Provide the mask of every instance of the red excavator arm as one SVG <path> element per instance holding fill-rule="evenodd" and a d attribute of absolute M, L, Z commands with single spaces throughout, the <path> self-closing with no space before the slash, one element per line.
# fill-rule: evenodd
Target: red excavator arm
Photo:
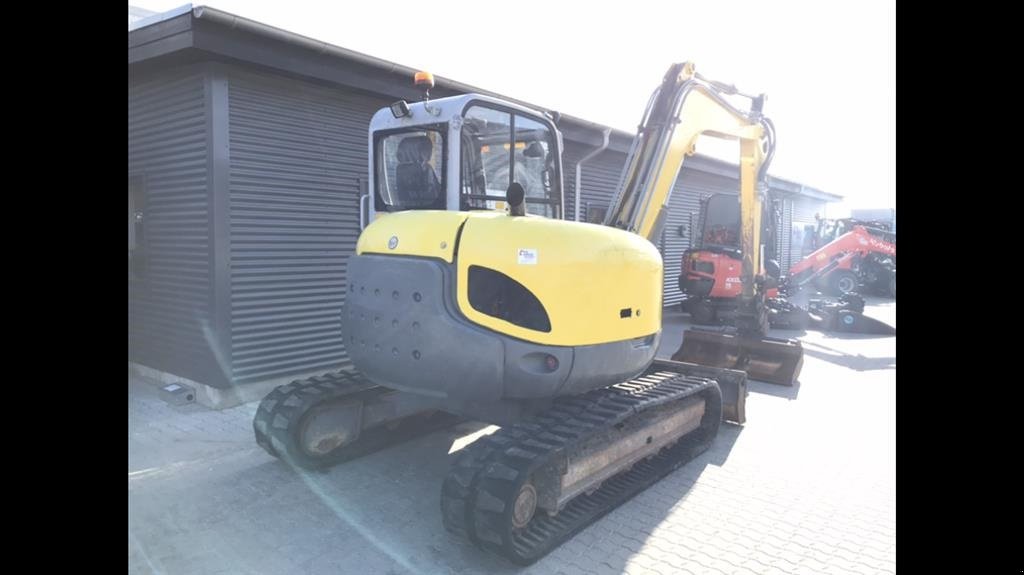
<path fill-rule="evenodd" d="M 857 224 L 853 229 L 818 249 L 791 266 L 789 273 L 789 284 L 793 287 L 799 287 L 838 269 L 851 269 L 856 260 L 872 253 L 888 256 L 896 258 L 896 245 L 872 234 L 864 227 Z"/>

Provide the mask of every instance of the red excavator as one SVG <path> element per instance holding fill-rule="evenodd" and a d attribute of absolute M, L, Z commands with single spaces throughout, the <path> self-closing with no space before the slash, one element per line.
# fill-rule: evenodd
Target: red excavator
<path fill-rule="evenodd" d="M 777 279 L 779 288 L 766 291 L 772 327 L 815 327 L 823 329 L 882 334 L 894 333 L 893 328 L 863 316 L 864 300 L 855 292 L 861 284 L 876 286 L 883 282 L 889 294 L 895 297 L 895 236 L 882 227 L 851 219 L 829 221 L 820 219 L 815 240 L 821 246 L 792 266 L 787 277 L 783 279 L 773 253 L 777 244 L 774 238 L 778 213 L 776 202 L 764 202 L 762 235 L 766 275 Z M 740 291 L 739 213 L 735 196 L 728 194 L 715 194 L 704 200 L 693 249 L 684 252 L 679 281 L 680 290 L 687 296 L 682 308 L 699 324 L 728 323 L 734 312 Z M 812 283 L 840 297 L 838 302 L 808 299 L 801 290 Z M 795 297 L 799 293 L 805 300 L 799 305 L 780 296 Z"/>
<path fill-rule="evenodd" d="M 862 287 L 875 291 L 879 295 L 895 297 L 896 242 L 894 234 L 890 232 L 886 224 L 848 218 L 836 220 L 819 220 L 815 237 L 815 246 L 820 246 L 804 258 L 790 267 L 788 280 L 791 286 L 801 287 L 813 281 L 823 291 L 839 296 L 858 291 Z"/>

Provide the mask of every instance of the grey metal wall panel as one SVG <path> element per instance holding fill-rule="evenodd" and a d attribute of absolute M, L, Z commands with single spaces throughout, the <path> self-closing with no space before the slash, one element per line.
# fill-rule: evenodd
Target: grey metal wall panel
<path fill-rule="evenodd" d="M 353 252 L 359 232 L 358 213 L 359 181 L 367 178 L 367 131 L 372 113 L 388 103 L 340 88 L 329 88 L 298 80 L 234 71 L 229 73 L 231 166 L 230 185 L 232 366 L 236 384 L 344 366 L 348 361 L 340 333 L 340 314 L 346 286 L 346 260 Z"/>
<path fill-rule="evenodd" d="M 144 180 L 146 199 L 144 221 L 148 266 L 140 278 L 129 278 L 129 360 L 157 369 L 199 381 L 223 383 L 226 378 L 211 347 L 211 310 L 210 247 L 207 183 L 207 160 L 204 73 L 196 68 L 162 72 L 158 77 L 129 78 L 128 143 L 129 176 L 139 176 Z"/>
<path fill-rule="evenodd" d="M 584 163 L 581 169 L 581 182 L 580 221 L 586 221 L 586 211 L 591 206 L 607 208 L 612 200 L 626 159 L 625 154 L 610 150 L 606 150 Z M 564 187 L 565 191 L 567 219 L 572 219 L 575 213 L 575 173 L 577 164 L 580 159 L 590 154 L 600 146 L 586 145 L 566 139 L 563 154 Z"/>
<path fill-rule="evenodd" d="M 791 206 L 790 234 L 792 235 L 792 227 L 796 226 L 800 228 L 802 232 L 801 236 L 806 237 L 806 226 L 812 226 L 816 224 L 815 215 L 817 214 L 823 216 L 826 203 L 820 200 L 802 197 L 795 197 L 790 200 Z M 790 259 L 788 264 L 786 270 L 803 257 L 803 240 L 799 245 L 793 244 L 790 250 Z"/>
<path fill-rule="evenodd" d="M 799 258 L 794 258 L 793 205 L 793 201 L 790 197 L 783 200 L 782 221 L 779 237 L 781 245 L 779 249 L 780 265 L 783 275 L 787 275 L 787 271 Z M 795 247 L 799 250 L 799 245 Z"/>
<path fill-rule="evenodd" d="M 594 157 L 584 164 L 581 175 L 581 208 L 585 211 L 590 206 L 599 206 L 607 208 L 613 199 L 626 158 L 623 153 L 606 150 Z"/>
<path fill-rule="evenodd" d="M 810 223 L 815 223 L 815 215 L 817 214 L 824 217 L 825 202 L 821 200 L 817 200 L 808 198 L 794 198 L 793 220 L 797 222 Z"/>
<path fill-rule="evenodd" d="M 575 216 L 575 172 L 577 161 L 587 153 L 586 147 L 566 139 L 564 142 L 564 148 L 562 158 L 563 181 L 562 183 L 565 202 L 563 211 L 565 215 L 565 219 L 573 220 Z"/>

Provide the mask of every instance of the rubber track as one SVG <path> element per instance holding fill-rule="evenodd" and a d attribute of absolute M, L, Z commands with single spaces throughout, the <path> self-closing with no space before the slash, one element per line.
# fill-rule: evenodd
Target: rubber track
<path fill-rule="evenodd" d="M 441 503 L 444 525 L 450 531 L 467 538 L 481 548 L 523 565 L 533 563 L 584 528 L 708 448 L 717 433 L 721 418 L 721 394 L 716 381 L 653 369 L 638 378 L 579 396 L 560 399 L 548 410 L 521 423 L 505 427 L 465 448 L 455 462 L 443 485 Z M 632 468 L 609 479 L 596 491 L 575 497 L 554 517 L 539 508 L 529 524 L 522 530 L 513 530 L 511 518 L 512 505 L 521 485 L 537 470 L 569 453 L 587 438 L 656 407 L 678 402 L 695 395 L 703 395 L 706 407 L 700 427 L 653 457 L 637 462 Z"/>
<path fill-rule="evenodd" d="M 359 400 L 368 402 L 390 391 L 371 382 L 356 371 L 344 370 L 296 381 L 274 388 L 261 402 L 252 421 L 256 442 L 271 455 L 293 465 L 306 469 L 323 469 L 380 450 L 389 446 L 456 423 L 460 419 L 447 413 L 419 414 L 409 416 L 399 421 L 397 426 L 380 425 L 363 431 L 355 442 L 342 446 L 326 455 L 314 456 L 302 449 L 299 442 L 302 419 L 311 409 L 327 403 Z"/>

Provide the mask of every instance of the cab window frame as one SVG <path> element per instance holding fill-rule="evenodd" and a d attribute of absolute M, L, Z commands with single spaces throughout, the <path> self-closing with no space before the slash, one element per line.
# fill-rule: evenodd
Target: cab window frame
<path fill-rule="evenodd" d="M 443 209 L 447 209 L 448 149 L 448 142 L 449 122 L 437 122 L 439 123 L 425 124 L 381 130 L 374 132 L 372 155 L 373 175 L 373 193 L 374 210 L 379 213 L 393 213 L 403 211 L 429 209 L 422 207 L 405 207 L 388 204 L 384 199 L 382 192 L 383 183 L 379 171 L 383 166 L 381 143 L 384 139 L 395 134 L 423 132 L 430 131 L 438 133 L 441 138 L 441 164 L 437 174 L 441 187 L 441 197 L 445 203 Z"/>
<path fill-rule="evenodd" d="M 561 164 L 557 157 L 559 153 L 557 127 L 546 117 L 484 100 L 474 99 L 467 102 L 461 113 L 463 120 L 475 108 L 482 108 L 509 114 L 510 119 L 508 136 L 510 145 L 509 156 L 509 182 L 515 181 L 515 152 L 516 116 L 541 124 L 548 130 L 547 142 L 549 154 L 556 154 L 556 158 L 551 164 L 551 175 L 549 188 L 546 192 L 546 197 L 528 196 L 525 199 L 526 204 L 552 205 L 552 219 L 561 219 L 564 213 Z M 474 190 L 472 181 L 467 187 L 465 180 L 467 173 L 466 155 L 468 151 L 462 138 L 462 132 L 465 128 L 465 121 L 459 128 L 460 145 L 459 188 L 460 203 L 463 209 L 488 209 L 486 208 L 465 208 L 467 200 L 488 201 L 505 201 L 505 195 L 497 196 L 489 194 L 466 193 L 467 189 Z"/>

